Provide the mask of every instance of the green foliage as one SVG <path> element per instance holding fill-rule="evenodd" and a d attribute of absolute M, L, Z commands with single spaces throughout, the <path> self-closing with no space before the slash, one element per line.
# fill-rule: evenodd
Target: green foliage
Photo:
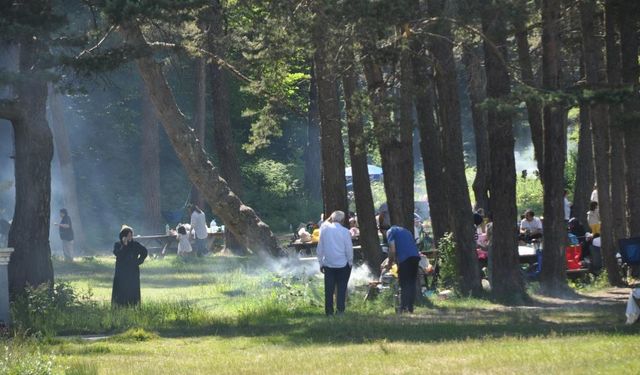
<path fill-rule="evenodd" d="M 321 202 L 310 202 L 304 199 L 301 182 L 303 172 L 300 167 L 292 163 L 286 164 L 275 160 L 265 159 L 260 159 L 251 165 L 243 168 L 245 179 L 245 184 L 253 188 L 246 193 L 245 201 L 275 230 L 288 230 L 289 224 L 295 225 L 300 222 L 305 222 L 316 219 L 321 211 Z"/>
<path fill-rule="evenodd" d="M 457 270 L 457 258 L 455 241 L 453 234 L 448 232 L 438 241 L 438 246 L 440 261 L 440 274 L 442 285 L 446 288 L 457 290 L 459 285 L 459 274 Z"/>
<path fill-rule="evenodd" d="M 17 296 L 11 306 L 11 311 L 16 329 L 20 332 L 27 332 L 41 334 L 49 336 L 56 334 L 56 324 L 58 320 L 63 318 L 66 313 L 73 312 L 87 303 L 91 304 L 90 300 L 91 294 L 77 294 L 68 283 L 57 283 L 53 287 L 49 284 L 43 284 L 37 287 L 27 286 L 23 294 Z"/>
<path fill-rule="evenodd" d="M 123 338 L 139 336 L 145 336 L 144 332 L 139 330 L 159 328 L 181 327 L 191 324 L 204 324 L 209 318 L 205 312 L 186 301 L 180 301 L 150 302 L 138 307 L 126 308 L 112 308 L 108 301 L 101 303 L 92 299 L 90 293 L 83 294 L 76 291 L 66 283 L 58 283 L 52 288 L 46 285 L 35 288 L 27 288 L 24 294 L 18 297 L 12 305 L 11 312 L 16 331 L 37 336 L 52 337 L 58 334 L 72 333 L 77 334 L 115 331 L 134 329 L 123 336 Z"/>
<path fill-rule="evenodd" d="M 536 214 L 538 216 L 543 214 L 543 188 L 539 179 L 530 177 L 524 178 L 518 177 L 516 185 L 516 202 L 518 210 L 518 213 L 522 214 L 527 209 L 532 209 Z"/>
<path fill-rule="evenodd" d="M 45 355 L 41 353 L 39 348 L 34 348 L 30 345 L 23 343 L 10 342 L 3 345 L 4 352 L 0 357 L 0 374 L 7 375 L 42 375 L 63 374 L 62 368 L 55 365 L 55 357 L 52 355 Z"/>
<path fill-rule="evenodd" d="M 149 341 L 155 339 L 159 337 L 157 333 L 153 332 L 149 332 L 144 329 L 140 328 L 132 328 L 122 333 L 117 335 L 110 338 L 111 341 L 124 342 L 130 341 L 137 342 Z"/>

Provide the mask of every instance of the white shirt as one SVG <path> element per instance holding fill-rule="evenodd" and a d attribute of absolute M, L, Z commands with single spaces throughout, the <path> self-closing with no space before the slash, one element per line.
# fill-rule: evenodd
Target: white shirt
<path fill-rule="evenodd" d="M 184 234 L 177 234 L 178 244 L 178 250 L 177 250 L 179 254 L 185 253 L 189 253 L 193 250 L 189 241 L 189 236 L 188 234 L 182 235 Z"/>
<path fill-rule="evenodd" d="M 540 219 L 536 217 L 532 217 L 534 218 L 530 221 L 529 222 L 526 218 L 521 221 L 520 228 L 524 230 L 528 230 L 533 233 L 538 232 L 542 233 L 543 229 L 542 223 Z"/>
<path fill-rule="evenodd" d="M 206 239 L 208 236 L 205 214 L 202 212 L 194 211 L 191 215 L 191 226 L 194 232 L 197 239 Z"/>
<path fill-rule="evenodd" d="M 317 257 L 321 267 L 340 268 L 353 264 L 353 247 L 350 232 L 340 224 L 336 223 L 324 222 L 320 229 L 320 235 L 317 250 Z"/>
<path fill-rule="evenodd" d="M 597 189 L 594 189 L 591 194 L 590 200 L 596 202 L 598 202 L 598 193 Z"/>
<path fill-rule="evenodd" d="M 564 212 L 565 220 L 570 220 L 570 213 L 571 205 L 569 201 L 565 196 L 564 198 Z"/>

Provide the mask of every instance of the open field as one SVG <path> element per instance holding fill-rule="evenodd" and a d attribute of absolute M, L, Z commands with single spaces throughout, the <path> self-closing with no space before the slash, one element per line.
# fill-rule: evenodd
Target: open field
<path fill-rule="evenodd" d="M 326 318 L 322 313 L 322 286 L 319 277 L 286 274 L 282 265 L 272 264 L 269 269 L 250 259 L 216 256 L 184 262 L 173 257 L 160 260 L 150 260 L 141 267 L 143 308 L 112 311 L 109 307 L 113 259 L 106 257 L 84 259 L 73 264 L 55 263 L 58 280 L 68 282 L 79 292 L 91 290 L 90 303 L 51 317 L 49 328 L 59 336 L 37 340 L 16 340 L 9 344 L 9 352 L 35 361 L 52 359 L 52 371 L 80 374 L 140 374 L 315 373 L 362 374 L 467 373 L 640 373 L 637 350 L 640 346 L 640 326 L 624 326 L 624 290 L 608 290 L 568 300 L 537 298 L 531 306 L 506 307 L 483 300 L 461 298 L 428 300 L 410 316 L 395 316 L 388 297 L 384 295 L 373 303 L 363 303 L 363 289 L 357 288 L 352 292 L 345 317 Z"/>

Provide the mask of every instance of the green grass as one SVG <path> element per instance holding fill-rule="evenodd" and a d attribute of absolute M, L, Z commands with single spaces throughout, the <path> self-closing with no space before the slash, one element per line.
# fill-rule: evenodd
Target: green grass
<path fill-rule="evenodd" d="M 255 259 L 245 258 L 214 257 L 183 262 L 173 257 L 145 262 L 141 271 L 143 305 L 136 309 L 111 309 L 109 303 L 114 260 L 108 256 L 81 260 L 73 264 L 55 263 L 57 279 L 69 283 L 77 290 L 91 290 L 92 300 L 51 316 L 51 329 L 60 334 L 104 334 L 107 338 L 96 340 L 66 337 L 6 341 L 8 353 L 29 363 L 40 365 L 52 362 L 51 371 L 35 373 L 110 374 L 254 373 L 258 374 L 283 373 L 291 374 L 326 373 L 350 374 L 365 373 L 551 373 L 638 373 L 637 349 L 640 345 L 639 326 L 624 326 L 624 304 L 610 305 L 580 304 L 522 307 L 506 307 L 474 298 L 431 299 L 418 308 L 414 316 L 395 316 L 387 294 L 373 302 L 363 303 L 364 291 L 359 288 L 350 294 L 346 316 L 327 319 L 323 314 L 321 278 L 284 275 L 265 270 Z"/>

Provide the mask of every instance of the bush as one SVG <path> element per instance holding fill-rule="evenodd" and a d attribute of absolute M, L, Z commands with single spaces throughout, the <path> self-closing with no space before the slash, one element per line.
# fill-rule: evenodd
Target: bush
<path fill-rule="evenodd" d="M 516 202 L 518 209 L 518 211 L 521 215 L 527 209 L 531 209 L 535 212 L 537 216 L 543 215 L 543 188 L 539 178 L 523 178 L 519 177 L 517 180 L 516 191 Z"/>
<path fill-rule="evenodd" d="M 63 373 L 62 369 L 55 365 L 55 357 L 51 355 L 44 355 L 38 350 L 33 350 L 28 346 L 12 344 L 4 344 L 4 354 L 0 358 L 0 374 L 7 375 L 38 375 L 61 374 Z"/>
<path fill-rule="evenodd" d="M 457 260 L 456 247 L 453 234 L 451 233 L 447 233 L 438 241 L 438 246 L 440 261 L 440 278 L 442 285 L 446 288 L 457 290 L 459 285 L 459 278 L 457 270 Z"/>
<path fill-rule="evenodd" d="M 75 334 L 104 333 L 135 328 L 148 329 L 165 329 L 203 326 L 211 322 L 211 318 L 208 313 L 201 308 L 197 308 L 187 301 L 165 302 L 148 302 L 136 307 L 124 308 L 112 308 L 109 302 L 99 303 L 90 299 L 90 294 L 83 295 L 73 290 L 68 284 L 60 283 L 52 288 L 46 285 L 35 288 L 29 287 L 12 305 L 12 315 L 16 331 L 31 335 L 50 337 L 60 334 Z"/>
<path fill-rule="evenodd" d="M 51 284 L 43 284 L 36 287 L 28 286 L 22 294 L 17 296 L 11 306 L 11 312 L 15 326 L 18 332 L 30 332 L 34 334 L 41 334 L 47 336 L 52 336 L 56 334 L 56 324 L 64 315 L 76 309 L 81 308 L 91 303 L 90 300 L 91 296 L 90 291 L 86 294 L 77 294 L 70 285 L 66 283 L 57 283 L 52 288 Z"/>

